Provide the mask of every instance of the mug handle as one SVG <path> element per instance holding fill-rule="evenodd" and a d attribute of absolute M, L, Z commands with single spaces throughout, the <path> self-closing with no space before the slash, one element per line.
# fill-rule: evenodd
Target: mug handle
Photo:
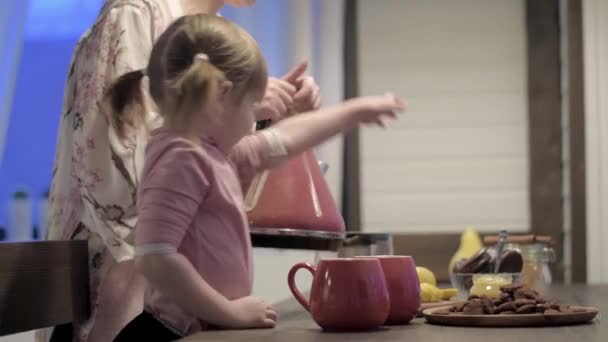
<path fill-rule="evenodd" d="M 308 263 L 301 262 L 295 265 L 291 268 L 288 274 L 288 284 L 291 291 L 294 296 L 299 303 L 308 311 L 310 311 L 310 303 L 298 289 L 295 282 L 295 276 L 298 270 L 302 269 L 302 268 L 306 269 L 314 276 L 317 270 L 315 266 Z"/>

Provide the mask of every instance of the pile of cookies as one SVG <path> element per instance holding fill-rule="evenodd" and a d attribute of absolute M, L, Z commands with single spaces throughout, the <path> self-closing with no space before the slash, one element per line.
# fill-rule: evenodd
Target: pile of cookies
<path fill-rule="evenodd" d="M 512 284 L 501 287 L 501 294 L 499 299 L 494 299 L 487 297 L 483 297 L 471 296 L 467 302 L 448 308 L 433 312 L 438 315 L 508 315 L 531 314 L 543 314 L 547 315 L 565 313 L 575 313 L 579 310 L 566 305 L 561 305 L 554 301 L 552 301 L 541 295 L 536 291 L 519 284 Z"/>

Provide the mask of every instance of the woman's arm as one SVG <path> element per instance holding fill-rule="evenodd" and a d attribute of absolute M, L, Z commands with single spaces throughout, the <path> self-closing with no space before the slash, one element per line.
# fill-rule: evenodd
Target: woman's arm
<path fill-rule="evenodd" d="M 65 107 L 62 126 L 70 127 L 69 135 L 59 137 L 61 146 L 65 145 L 72 153 L 71 164 L 58 165 L 59 168 L 72 168 L 74 173 L 74 185 L 79 187 L 85 213 L 81 215 L 83 223 L 90 229 L 101 234 L 115 258 L 122 260 L 132 257 L 132 246 L 119 238 L 134 228 L 136 218 L 134 208 L 139 174 L 143 165 L 143 156 L 145 133 L 143 128 L 138 135 L 130 134 L 128 139 L 122 139 L 111 122 L 108 114 L 100 106 L 104 93 L 118 77 L 127 72 L 145 67 L 152 45 L 152 16 L 146 5 L 120 4 L 103 15 L 82 43 L 75 55 L 72 71 L 69 76 Z"/>

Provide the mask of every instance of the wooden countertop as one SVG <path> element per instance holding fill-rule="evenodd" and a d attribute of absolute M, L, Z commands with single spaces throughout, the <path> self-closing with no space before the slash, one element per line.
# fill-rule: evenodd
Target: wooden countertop
<path fill-rule="evenodd" d="M 594 307 L 600 310 L 600 316 L 593 324 L 552 328 L 475 328 L 435 326 L 424 323 L 424 319 L 414 320 L 410 325 L 385 328 L 373 332 L 355 333 L 323 333 L 294 299 L 278 305 L 280 320 L 276 328 L 268 330 L 212 331 L 199 333 L 182 340 L 185 341 L 261 341 L 265 342 L 280 341 L 294 342 L 307 341 L 355 341 L 446 342 L 458 341 L 475 342 L 510 342 L 514 341 L 523 342 L 583 342 L 608 341 L 608 322 L 599 323 L 602 313 L 608 313 L 608 286 L 594 286 L 577 285 L 573 286 L 554 286 L 547 295 L 553 297 L 558 298 L 565 304 L 574 304 Z"/>

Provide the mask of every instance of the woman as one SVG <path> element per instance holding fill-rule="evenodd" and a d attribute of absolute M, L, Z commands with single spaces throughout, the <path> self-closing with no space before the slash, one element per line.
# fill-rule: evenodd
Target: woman
<path fill-rule="evenodd" d="M 91 316 L 87 321 L 55 329 L 53 340 L 69 340 L 71 335 L 75 341 L 111 341 L 128 322 L 141 312 L 143 303 L 142 290 L 143 280 L 132 268 L 133 249 L 132 230 L 136 223 L 135 202 L 148 130 L 158 125 L 158 114 L 149 112 L 144 122 L 129 122 L 112 119 L 100 101 L 117 77 L 127 72 L 145 68 L 154 42 L 173 20 L 185 14 L 200 13 L 216 14 L 224 4 L 224 0 L 107 0 L 95 23 L 76 46 L 67 81 L 49 202 L 49 240 L 87 240 L 89 245 L 90 289 Z M 319 106 L 319 90 L 312 78 L 302 76 L 307 64 L 301 63 L 282 80 L 270 79 L 264 100 L 257 105 L 256 116 L 260 119 L 281 117 L 292 110 L 303 111 Z M 239 6 L 253 5 L 254 0 L 225 0 L 228 4 Z M 40 341 L 48 340 L 48 332 L 37 334 Z"/>

